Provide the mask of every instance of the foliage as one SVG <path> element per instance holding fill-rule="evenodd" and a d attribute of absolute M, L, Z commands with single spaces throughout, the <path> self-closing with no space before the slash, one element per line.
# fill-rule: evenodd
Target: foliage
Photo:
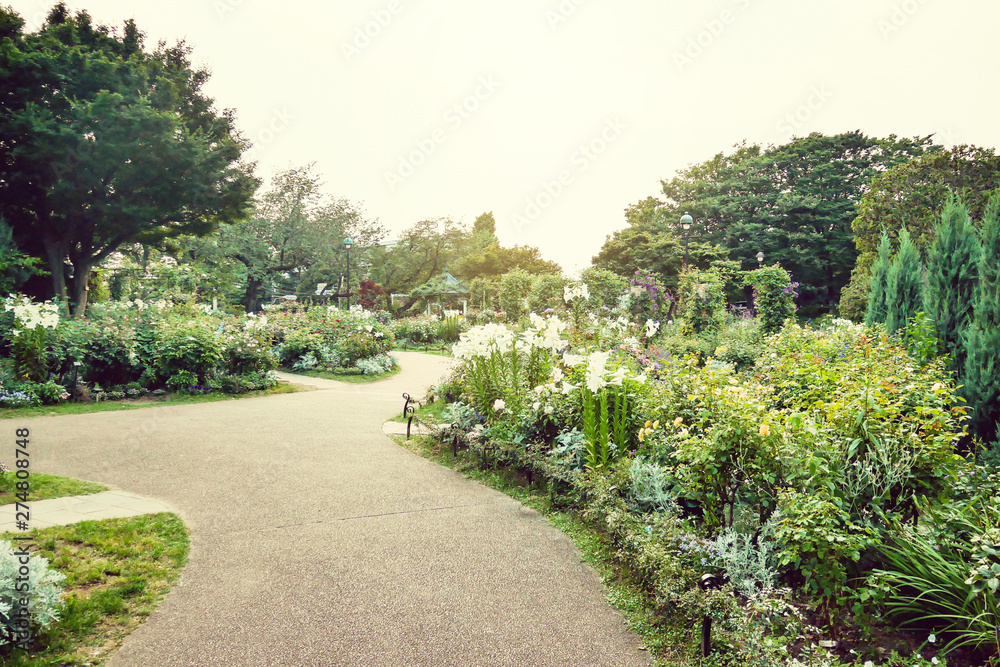
<path fill-rule="evenodd" d="M 673 484 L 661 466 L 640 456 L 634 459 L 628 469 L 628 482 L 627 497 L 636 510 L 642 512 L 669 513 L 675 514 L 679 512 L 677 501 L 672 491 Z"/>
<path fill-rule="evenodd" d="M 964 332 L 963 342 L 966 358 L 961 380 L 965 386 L 964 392 L 969 404 L 972 419 L 969 430 L 985 442 L 998 443 L 996 435 L 1000 425 L 1000 356 L 997 352 L 1000 348 L 1000 189 L 993 194 L 986 210 L 979 237 L 981 250 L 977 286 L 974 295 L 971 324 Z"/>
<path fill-rule="evenodd" d="M 673 304 L 673 297 L 658 281 L 657 275 L 646 269 L 638 269 L 634 274 L 629 283 L 630 297 L 630 311 L 635 321 L 657 320 L 661 318 L 666 319 L 670 314 Z"/>
<path fill-rule="evenodd" d="M 24 22 L 11 10 L 2 10 L 2 22 L 11 29 L 0 52 L 3 90 L 15 91 L 0 102 L 0 144 L 20 147 L 0 167 L 2 214 L 13 228 L 19 245 L 32 255 L 47 257 L 55 298 L 66 303 L 69 296 L 63 265 L 66 259 L 73 265 L 72 300 L 79 315 L 86 309 L 91 270 L 123 244 L 139 241 L 152 242 L 184 234 L 204 235 L 216 225 L 242 219 L 257 183 L 250 165 L 239 159 L 248 146 L 237 134 L 232 113 L 216 111 L 202 90 L 209 77 L 207 70 L 192 67 L 189 48 L 181 42 L 171 47 L 162 42 L 154 52 L 144 50 L 143 35 L 132 20 L 126 21 L 122 33 L 94 24 L 85 11 L 72 16 L 63 4 L 57 4 L 37 33 L 23 32 Z"/>
<path fill-rule="evenodd" d="M 899 163 L 875 175 L 858 203 L 856 217 L 851 224 L 858 253 L 857 263 L 851 277 L 850 289 L 845 291 L 862 308 L 867 298 L 872 267 L 881 234 L 885 231 L 891 235 L 905 226 L 924 259 L 934 238 L 934 229 L 940 222 L 943 210 L 952 194 L 958 195 L 966 202 L 974 219 L 981 219 L 991 192 L 1000 180 L 1000 158 L 993 149 L 959 144 L 950 149 L 934 148 L 912 160 Z M 840 311 L 843 316 L 859 319 L 857 306 L 842 301 Z"/>
<path fill-rule="evenodd" d="M 901 138 L 891 135 L 885 138 L 873 138 L 856 131 L 829 136 L 817 133 L 795 138 L 783 145 L 766 147 L 738 144 L 729 155 L 722 153 L 682 171 L 674 178 L 662 181 L 662 202 L 647 229 L 682 235 L 679 219 L 686 210 L 696 219 L 690 232 L 691 242 L 718 245 L 746 271 L 756 266 L 755 253 L 763 251 L 769 262 L 777 262 L 800 281 L 803 303 L 828 306 L 837 302 L 857 257 L 851 225 L 870 180 L 885 169 L 908 161 L 932 149 L 930 137 Z"/>
<path fill-rule="evenodd" d="M 309 355 L 313 357 L 317 370 L 320 366 L 333 372 L 338 368 L 352 368 L 360 360 L 383 355 L 389 352 L 395 342 L 392 330 L 377 320 L 372 313 L 353 306 L 351 311 L 342 311 L 331 306 L 321 307 L 303 309 L 295 307 L 288 309 L 273 308 L 268 310 L 268 326 L 275 331 L 275 353 L 281 365 L 292 367 Z"/>
<path fill-rule="evenodd" d="M 563 290 L 567 281 L 560 275 L 552 274 L 533 275 L 531 289 L 528 299 L 528 311 L 540 314 L 550 309 L 558 308 L 563 300 Z"/>
<path fill-rule="evenodd" d="M 724 571 L 735 592 L 747 599 L 761 599 L 774 595 L 780 574 L 779 563 L 781 545 L 775 538 L 781 519 L 780 513 L 775 512 L 762 527 L 757 535 L 736 530 L 730 527 L 720 532 L 709 548 L 714 560 Z"/>
<path fill-rule="evenodd" d="M 509 321 L 514 321 L 527 314 L 527 295 L 531 292 L 532 280 L 530 273 L 521 269 L 514 269 L 501 276 L 498 293 L 498 305 Z"/>
<path fill-rule="evenodd" d="M 26 606 L 30 624 L 36 628 L 45 629 L 59 620 L 59 614 L 64 605 L 62 582 L 66 576 L 49 567 L 49 562 L 46 558 L 35 555 L 29 557 L 26 565 L 22 563 L 12 544 L 7 541 L 0 541 L 0 618 L 8 622 L 0 623 L 0 646 L 7 644 L 12 637 L 6 630 L 18 627 L 19 609 Z M 27 568 L 27 579 L 20 578 L 23 568 Z M 26 599 L 27 605 L 21 602 Z"/>
<path fill-rule="evenodd" d="M 364 375 L 378 375 L 386 373 L 392 370 L 396 365 L 395 359 L 387 353 L 380 354 L 358 359 L 355 363 L 356 368 L 360 369 Z"/>
<path fill-rule="evenodd" d="M 678 314 L 683 320 L 685 333 L 713 332 L 721 328 L 725 313 L 725 305 L 724 282 L 717 272 L 692 269 L 680 274 L 678 290 Z"/>
<path fill-rule="evenodd" d="M 617 306 L 619 298 L 628 291 L 628 285 L 624 278 L 608 270 L 595 267 L 591 267 L 584 270 L 581 274 L 581 279 L 588 289 L 590 307 L 596 310 L 603 308 L 613 309 Z"/>
<path fill-rule="evenodd" d="M 13 312 L 14 317 L 13 328 L 11 332 L 11 349 L 17 375 L 31 381 L 43 381 L 47 378 L 48 368 L 46 353 L 48 335 L 45 330 L 57 328 L 59 321 L 58 307 L 50 302 L 35 304 L 25 297 L 13 295 L 5 299 L 5 312 Z"/>
<path fill-rule="evenodd" d="M 902 229 L 899 236 L 899 247 L 886 277 L 885 308 L 886 313 L 885 322 L 886 328 L 891 334 L 903 328 L 917 312 L 923 311 L 922 284 L 922 269 L 919 254 L 907 230 Z"/>
<path fill-rule="evenodd" d="M 934 241 L 928 254 L 927 267 L 927 314 L 934 322 L 942 347 L 942 352 L 949 356 L 952 368 L 958 370 L 964 368 L 965 355 L 961 340 L 963 332 L 969 325 L 975 296 L 980 255 L 981 251 L 968 208 L 961 200 L 950 198 L 944 208 L 940 224 L 935 227 Z"/>
<path fill-rule="evenodd" d="M 864 322 L 869 326 L 878 323 L 885 323 L 887 315 L 887 298 L 888 276 L 892 263 L 891 259 L 892 245 L 888 234 L 883 231 L 877 253 L 877 258 L 871 272 L 871 284 Z"/>
<path fill-rule="evenodd" d="M 793 316 L 795 309 L 794 299 L 798 294 L 794 291 L 800 284 L 791 280 L 791 276 L 778 265 L 755 269 L 744 277 L 744 285 L 752 285 L 754 289 L 754 306 L 757 311 L 762 332 L 766 334 L 773 333 L 779 330 L 788 318 Z"/>

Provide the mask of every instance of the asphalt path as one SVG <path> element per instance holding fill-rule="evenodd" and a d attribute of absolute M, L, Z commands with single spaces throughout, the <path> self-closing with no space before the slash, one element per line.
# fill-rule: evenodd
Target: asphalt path
<path fill-rule="evenodd" d="M 191 556 L 177 585 L 153 614 L 107 662 L 113 667 L 264 665 L 368 666 L 435 665 L 476 666 L 650 666 L 640 641 L 607 603 L 597 572 L 584 563 L 571 541 L 536 512 L 508 497 L 404 450 L 382 433 L 382 422 L 401 411 L 404 391 L 419 396 L 446 373 L 450 359 L 416 353 L 398 353 L 403 371 L 391 378 L 365 386 L 310 379 L 315 391 L 239 400 L 117 412 L 25 419 L 11 427 L 30 427 L 33 469 L 95 481 L 168 503 L 191 529 Z"/>

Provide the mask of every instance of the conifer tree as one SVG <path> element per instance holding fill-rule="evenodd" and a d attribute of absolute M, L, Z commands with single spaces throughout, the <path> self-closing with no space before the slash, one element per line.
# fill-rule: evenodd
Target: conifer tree
<path fill-rule="evenodd" d="M 964 375 L 960 379 L 969 405 L 972 419 L 969 430 L 985 442 L 995 442 L 997 437 L 997 426 L 1000 421 L 1000 189 L 993 194 L 985 211 L 979 237 L 981 250 L 978 268 L 978 281 L 974 293 L 972 321 L 963 338 L 965 353 Z"/>
<path fill-rule="evenodd" d="M 951 369 L 959 373 L 964 367 L 965 350 L 962 341 L 963 332 L 970 324 L 978 274 L 980 254 L 979 240 L 973 226 L 968 209 L 961 200 L 951 196 L 942 213 L 942 220 L 935 228 L 935 239 L 928 254 L 927 275 L 926 312 L 934 322 L 937 335 L 943 347 L 942 352 L 950 357 Z"/>
<path fill-rule="evenodd" d="M 922 269 L 919 252 L 905 226 L 900 233 L 900 245 L 888 273 L 886 281 L 886 316 L 885 320 L 887 331 L 894 332 L 905 327 L 910 318 L 923 309 L 922 286 Z"/>
<path fill-rule="evenodd" d="M 891 242 L 887 232 L 883 231 L 880 244 L 877 251 L 877 257 L 872 269 L 872 279 L 867 308 L 865 314 L 865 324 L 870 325 L 877 323 L 885 323 L 887 314 L 887 307 L 886 294 L 888 273 L 892 263 L 891 254 Z"/>

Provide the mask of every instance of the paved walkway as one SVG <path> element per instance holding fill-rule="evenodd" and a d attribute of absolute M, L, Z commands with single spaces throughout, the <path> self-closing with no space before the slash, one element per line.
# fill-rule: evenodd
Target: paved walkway
<path fill-rule="evenodd" d="M 81 521 L 136 516 L 143 514 L 175 511 L 172 507 L 159 500 L 140 496 L 122 491 L 112 490 L 100 493 L 81 496 L 66 497 L 30 502 L 30 528 L 39 528 L 76 523 Z M 0 532 L 8 531 L 17 532 L 15 517 L 16 504 L 0 506 Z"/>
<path fill-rule="evenodd" d="M 402 410 L 402 391 L 418 395 L 447 371 L 448 358 L 399 352 L 403 370 L 392 378 L 363 386 L 296 376 L 294 380 L 321 390 L 236 401 L 20 420 L 12 428 L 30 427 L 34 469 L 101 482 L 140 498 L 156 498 L 181 515 L 191 531 L 191 555 L 180 581 L 163 603 L 108 662 L 110 666 L 318 665 L 590 666 L 650 666 L 639 639 L 625 628 L 621 615 L 608 607 L 600 581 L 568 538 L 522 504 L 400 448 L 382 433 L 383 421 Z"/>

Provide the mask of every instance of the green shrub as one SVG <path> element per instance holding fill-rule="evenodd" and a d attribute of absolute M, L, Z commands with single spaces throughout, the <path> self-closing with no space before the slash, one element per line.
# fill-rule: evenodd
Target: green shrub
<path fill-rule="evenodd" d="M 207 384 L 209 378 L 218 372 L 224 357 L 224 344 L 211 322 L 176 318 L 163 321 L 158 327 L 156 355 L 156 366 L 159 377 L 167 380 L 168 387 L 179 387 L 177 378 L 192 376 L 196 379 L 189 385 L 200 385 Z"/>
<path fill-rule="evenodd" d="M 776 265 L 757 269 L 747 274 L 744 280 L 744 285 L 752 285 L 754 290 L 754 306 L 757 311 L 762 332 L 768 334 L 778 331 L 788 318 L 792 317 L 795 311 L 794 298 L 798 295 L 795 291 L 799 284 L 792 281 L 787 271 Z"/>
<path fill-rule="evenodd" d="M 24 591 L 24 582 L 18 584 L 23 565 L 12 544 L 7 541 L 0 541 L 0 618 L 9 619 L 6 624 L 0 624 L 0 647 L 9 643 L 12 635 L 7 630 L 28 630 L 33 635 L 37 633 L 30 629 L 45 629 L 59 620 L 59 613 L 64 604 L 61 582 L 65 579 L 64 575 L 49 567 L 48 559 L 38 556 L 30 556 L 27 565 L 28 570 L 27 591 Z M 16 609 L 22 607 L 21 600 L 27 596 L 27 618 L 28 628 L 21 627 L 17 619 L 22 617 Z"/>

